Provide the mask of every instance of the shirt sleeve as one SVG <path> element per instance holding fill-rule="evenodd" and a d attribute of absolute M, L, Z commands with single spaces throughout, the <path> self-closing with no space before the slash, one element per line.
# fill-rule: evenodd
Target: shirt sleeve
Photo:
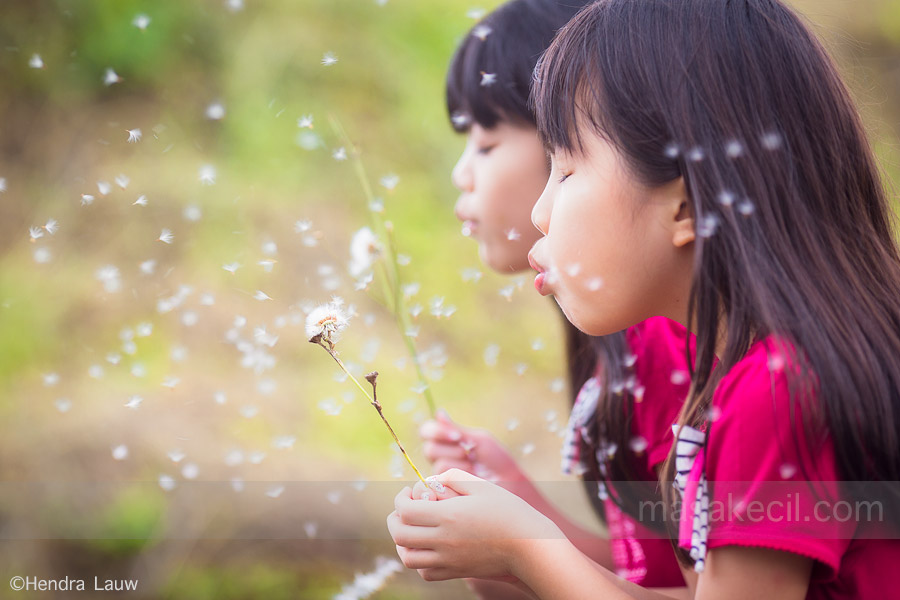
<path fill-rule="evenodd" d="M 804 411 L 815 410 L 816 404 L 810 393 L 795 392 L 792 400 L 787 373 L 789 369 L 778 346 L 771 343 L 758 343 L 721 381 L 714 394 L 704 466 L 711 497 L 708 549 L 732 545 L 768 548 L 803 555 L 822 564 L 826 579 L 834 576 L 856 526 L 833 510 L 840 501 L 839 477 L 832 442 L 825 436 L 816 436 L 804 421 Z"/>

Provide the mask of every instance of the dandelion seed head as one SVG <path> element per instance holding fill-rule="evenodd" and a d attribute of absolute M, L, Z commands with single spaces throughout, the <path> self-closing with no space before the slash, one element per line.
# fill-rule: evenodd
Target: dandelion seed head
<path fill-rule="evenodd" d="M 349 325 L 349 317 L 343 308 L 343 300 L 336 298 L 330 302 L 316 307 L 306 316 L 305 329 L 308 340 L 312 340 L 318 336 L 322 336 L 323 340 L 332 344 L 336 343 L 341 333 Z"/>

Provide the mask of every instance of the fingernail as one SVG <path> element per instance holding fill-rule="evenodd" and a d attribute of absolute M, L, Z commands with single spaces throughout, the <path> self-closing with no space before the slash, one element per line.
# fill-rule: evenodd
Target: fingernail
<path fill-rule="evenodd" d="M 428 492 L 424 492 L 421 496 L 421 500 L 431 500 L 432 497 L 430 493 Z"/>
<path fill-rule="evenodd" d="M 449 436 L 450 440 L 456 442 L 460 441 L 462 438 L 462 434 L 457 430 L 454 430 L 450 431 Z"/>
<path fill-rule="evenodd" d="M 445 491 L 445 486 L 437 480 L 436 476 L 431 476 L 426 479 L 427 484 L 430 488 L 440 494 Z"/>

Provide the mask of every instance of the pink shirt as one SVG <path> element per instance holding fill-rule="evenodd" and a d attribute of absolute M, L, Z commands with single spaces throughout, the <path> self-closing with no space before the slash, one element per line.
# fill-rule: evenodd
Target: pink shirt
<path fill-rule="evenodd" d="M 809 439 L 803 424 L 804 413 L 814 408 L 809 394 L 796 393 L 793 420 L 786 371 L 789 367 L 773 337 L 754 344 L 745 356 L 723 377 L 714 393 L 706 445 L 698 452 L 688 476 L 681 516 L 679 544 L 690 549 L 694 508 L 692 499 L 703 473 L 709 483 L 709 513 L 708 550 L 733 545 L 766 548 L 802 555 L 815 560 L 807 599 L 900 598 L 895 571 L 900 562 L 900 540 L 871 539 L 879 524 L 857 524 L 856 514 L 864 522 L 869 520 L 865 512 L 852 513 L 840 494 L 839 475 L 831 438 Z"/>
<path fill-rule="evenodd" d="M 632 445 L 633 449 L 644 449 L 631 455 L 635 458 L 632 467 L 637 477 L 646 481 L 658 481 L 657 469 L 665 460 L 673 441 L 672 428 L 688 392 L 690 382 L 685 350 L 687 339 L 686 329 L 678 323 L 662 317 L 653 317 L 626 330 L 626 337 L 632 353 L 636 359 L 634 369 L 636 380 L 635 395 L 641 400 L 634 403 L 631 423 Z M 681 571 L 669 540 L 661 533 L 651 530 L 623 511 L 611 500 L 605 500 L 605 507 L 614 564 L 618 575 L 644 587 L 680 587 L 685 585 Z"/>

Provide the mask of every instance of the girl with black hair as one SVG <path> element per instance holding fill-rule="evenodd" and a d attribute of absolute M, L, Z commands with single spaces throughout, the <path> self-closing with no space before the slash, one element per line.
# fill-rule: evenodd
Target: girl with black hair
<path fill-rule="evenodd" d="M 609 537 L 599 537 L 573 523 L 547 501 L 498 440 L 486 431 L 460 427 L 443 414 L 421 427 L 425 451 L 437 474 L 454 467 L 494 480 L 552 519 L 583 553 L 631 581 L 654 588 L 679 588 L 685 584 L 660 523 L 640 523 L 636 517 L 640 499 L 658 500 L 657 469 L 663 464 L 672 440 L 671 427 L 690 387 L 684 350 L 686 331 L 680 324 L 659 317 L 622 332 L 600 337 L 589 337 L 564 320 L 573 411 L 563 449 L 563 468 L 566 473 L 583 475 L 587 491 L 598 516 L 606 522 Z M 482 261 L 498 273 L 513 273 L 529 269 L 527 252 L 539 236 L 529 217 L 549 174 L 549 162 L 527 102 L 535 63 L 554 35 L 586 2 L 563 0 L 516 0 L 506 3 L 475 25 L 458 47 L 447 74 L 447 109 L 453 128 L 467 136 L 467 144 L 451 176 L 461 193 L 455 209 L 465 234 L 477 240 Z M 520 596 L 510 585 L 470 580 L 470 586 L 482 597 Z"/>
<path fill-rule="evenodd" d="M 554 39 L 537 69 L 533 97 L 539 133 L 551 151 L 552 171 L 531 218 L 543 235 L 530 253 L 540 293 L 553 295 L 571 323 L 586 333 L 603 336 L 660 314 L 679 321 L 696 335 L 690 393 L 673 429 L 677 434 L 660 481 L 668 501 L 657 507 L 672 524 L 673 540 L 693 599 L 899 598 L 895 568 L 900 562 L 900 256 L 894 236 L 894 217 L 858 113 L 829 56 L 801 19 L 779 0 L 600 0 L 578 14 Z M 504 577 L 540 598 L 661 598 L 666 597 L 620 578 L 577 551 L 554 523 L 508 491 L 462 471 L 451 470 L 441 476 L 440 502 L 421 500 L 424 488 L 402 490 L 388 522 L 402 560 L 429 581 L 465 576 Z M 594 291 L 584 281 L 600 276 L 605 285 Z"/>

